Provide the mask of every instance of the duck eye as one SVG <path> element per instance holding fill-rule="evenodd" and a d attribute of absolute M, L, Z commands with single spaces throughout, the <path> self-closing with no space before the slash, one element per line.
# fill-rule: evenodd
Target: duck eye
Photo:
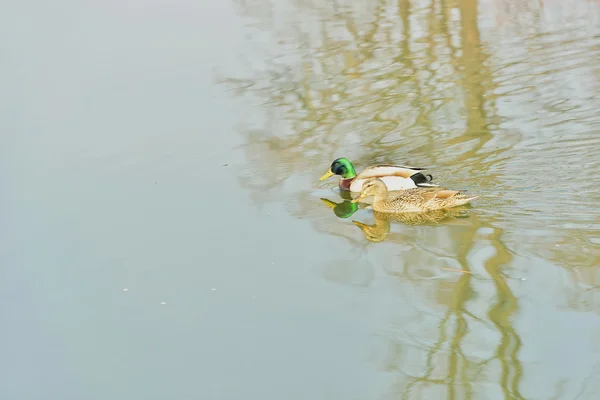
<path fill-rule="evenodd" d="M 342 164 L 336 163 L 332 168 L 331 170 L 337 175 L 343 175 L 346 171 L 346 169 L 344 165 Z"/>

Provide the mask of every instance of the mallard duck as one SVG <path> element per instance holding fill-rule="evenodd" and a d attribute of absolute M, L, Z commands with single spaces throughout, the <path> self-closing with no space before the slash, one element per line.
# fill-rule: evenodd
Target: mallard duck
<path fill-rule="evenodd" d="M 421 212 L 435 210 L 446 209 L 466 204 L 478 196 L 463 195 L 460 191 L 437 187 L 435 188 L 418 188 L 408 189 L 391 198 L 388 197 L 388 189 L 382 180 L 377 178 L 370 178 L 365 181 L 359 195 L 351 202 L 355 203 L 369 196 L 375 196 L 372 205 L 372 209 L 377 212 L 386 213 Z"/>
<path fill-rule="evenodd" d="M 434 179 L 431 175 L 424 175 L 421 171 L 425 170 L 425 168 L 385 164 L 374 165 L 357 174 L 353 165 L 347 158 L 338 158 L 332 162 L 329 170 L 318 180 L 322 181 L 334 175 L 340 175 L 339 186 L 342 190 L 354 192 L 360 192 L 366 179 L 373 178 L 378 178 L 384 183 L 388 190 L 394 191 L 420 187 L 435 187 L 439 186 L 430 182 Z"/>

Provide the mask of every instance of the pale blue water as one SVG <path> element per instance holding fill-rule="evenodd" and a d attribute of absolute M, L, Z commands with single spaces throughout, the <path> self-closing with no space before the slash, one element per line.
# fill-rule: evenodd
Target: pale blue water
<path fill-rule="evenodd" d="M 66 2 L 6 4 L 0 16 L 1 82 L 0 182 L 2 186 L 0 272 L 0 398 L 4 400 L 81 399 L 487 399 L 595 399 L 598 379 L 600 219 L 597 177 L 600 172 L 600 6 L 599 2 L 413 1 L 364 3 L 348 2 L 186 1 Z M 359 169 L 381 161 L 426 166 L 440 184 L 481 194 L 464 216 L 422 226 L 393 221 L 383 241 L 371 243 L 352 220 L 373 224 L 372 212 L 362 208 L 347 218 L 338 218 L 320 199 L 342 202 L 334 179 L 319 184 L 318 179 L 336 156 L 348 156 Z"/>

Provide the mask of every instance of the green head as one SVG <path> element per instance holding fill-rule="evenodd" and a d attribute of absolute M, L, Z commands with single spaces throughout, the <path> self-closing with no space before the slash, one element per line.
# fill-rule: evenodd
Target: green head
<path fill-rule="evenodd" d="M 355 178 L 356 174 L 354 167 L 348 159 L 344 158 L 338 158 L 333 161 L 330 168 L 320 179 L 321 181 L 326 179 L 334 175 L 340 175 L 343 179 Z"/>

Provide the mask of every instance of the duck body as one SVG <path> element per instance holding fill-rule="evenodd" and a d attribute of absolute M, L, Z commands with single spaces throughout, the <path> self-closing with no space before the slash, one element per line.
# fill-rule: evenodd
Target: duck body
<path fill-rule="evenodd" d="M 458 191 L 439 187 L 431 188 L 416 188 L 406 189 L 398 195 L 391 197 L 388 193 L 388 189 L 382 180 L 378 178 L 369 178 L 363 183 L 363 187 L 358 197 L 351 202 L 357 202 L 369 196 L 374 196 L 372 207 L 373 210 L 380 213 L 392 213 L 423 212 L 446 209 L 467 204 L 478 196 L 472 196 L 466 195 Z"/>
<path fill-rule="evenodd" d="M 367 168 L 360 173 L 356 174 L 354 167 L 348 159 L 344 158 L 338 158 L 332 162 L 330 169 L 319 179 L 322 181 L 334 175 L 340 175 L 339 186 L 341 190 L 359 193 L 362 189 L 364 183 L 367 179 L 374 178 L 380 179 L 385 185 L 388 190 L 392 191 L 403 190 L 420 187 L 437 187 L 437 184 L 430 183 L 433 179 L 431 175 L 426 175 L 422 172 L 426 168 L 404 166 L 389 164 L 380 164 L 371 166 Z"/>
<path fill-rule="evenodd" d="M 431 183 L 432 178 L 431 175 L 426 175 L 421 172 L 425 168 L 419 168 L 396 165 L 384 164 L 370 166 L 360 173 L 354 178 L 351 179 L 349 187 L 345 179 L 340 179 L 340 187 L 341 189 L 359 193 L 362 189 L 364 183 L 367 179 L 374 178 L 380 179 L 386 186 L 389 191 L 403 190 L 420 187 L 436 187 L 437 185 Z"/>

